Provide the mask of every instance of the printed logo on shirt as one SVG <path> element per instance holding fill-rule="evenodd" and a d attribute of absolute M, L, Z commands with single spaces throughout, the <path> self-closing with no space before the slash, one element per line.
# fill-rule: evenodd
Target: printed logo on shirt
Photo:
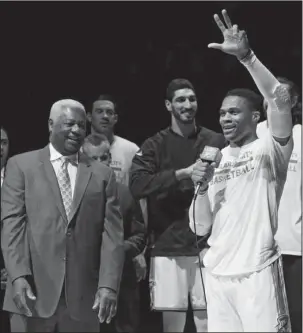
<path fill-rule="evenodd" d="M 214 176 L 210 184 L 211 185 L 219 183 L 223 181 L 227 181 L 231 179 L 235 178 L 252 171 L 254 169 L 252 151 L 247 151 L 242 154 L 234 161 L 221 162 L 218 169 L 215 170 Z"/>
<path fill-rule="evenodd" d="M 297 168 L 298 158 L 299 158 L 297 153 L 293 152 L 291 155 L 290 160 L 288 166 L 288 171 L 293 172 L 297 172 Z"/>

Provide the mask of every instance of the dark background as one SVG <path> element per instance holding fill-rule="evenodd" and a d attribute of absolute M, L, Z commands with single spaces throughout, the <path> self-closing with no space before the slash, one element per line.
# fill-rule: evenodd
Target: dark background
<path fill-rule="evenodd" d="M 145 2 L 13 2 L 1 3 L 1 53 L 4 57 L 2 69 L 2 93 L 1 122 L 8 130 L 11 142 L 11 155 L 45 146 L 48 142 L 47 120 L 52 103 L 61 98 L 73 98 L 83 102 L 88 111 L 94 99 L 101 93 L 109 92 L 119 96 L 121 114 L 116 133 L 140 145 L 146 138 L 169 124 L 169 115 L 164 106 L 165 89 L 170 80 L 177 77 L 189 78 L 196 88 L 199 99 L 199 122 L 207 127 L 219 131 L 218 112 L 224 93 L 231 88 L 244 87 L 256 89 L 250 76 L 235 58 L 207 48 L 208 42 L 222 42 L 221 34 L 213 20 L 213 14 L 226 7 L 233 22 L 247 31 L 251 46 L 262 62 L 272 70 L 274 74 L 288 77 L 301 87 L 302 65 L 302 2 L 296 2 L 162 2 Z"/>

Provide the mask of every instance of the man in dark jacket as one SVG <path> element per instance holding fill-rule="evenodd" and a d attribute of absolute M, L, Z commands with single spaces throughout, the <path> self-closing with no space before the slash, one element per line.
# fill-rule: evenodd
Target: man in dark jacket
<path fill-rule="evenodd" d="M 139 285 L 137 281 L 135 266 L 133 260 L 138 254 L 142 252 L 146 245 L 146 231 L 141 209 L 139 202 L 134 200 L 127 186 L 117 182 L 117 187 L 119 200 L 124 226 L 124 238 L 125 260 L 120 287 L 117 310 L 117 314 L 110 329 L 119 332 L 134 332 L 138 329 L 140 308 L 139 307 Z M 104 135 L 98 134 L 91 134 L 84 140 L 83 149 L 84 153 L 93 159 L 97 160 L 109 167 L 111 162 L 110 145 L 108 140 Z"/>
<path fill-rule="evenodd" d="M 149 233 L 152 237 L 151 266 L 150 279 L 152 310 L 163 311 L 163 328 L 165 332 L 183 332 L 188 306 L 188 296 L 190 296 L 191 304 L 194 311 L 194 319 L 198 333 L 207 331 L 206 306 L 200 269 L 197 263 L 197 256 L 201 248 L 206 244 L 203 237 L 197 245 L 195 236 L 188 227 L 188 211 L 194 192 L 194 186 L 190 177 L 194 166 L 205 145 L 221 148 L 226 144 L 223 136 L 197 124 L 195 119 L 198 107 L 195 89 L 189 81 L 184 79 L 175 79 L 168 84 L 165 103 L 167 109 L 171 115 L 171 126 L 159 132 L 144 142 L 140 150 L 134 157 L 130 174 L 130 189 L 135 199 L 147 198 L 148 208 Z"/>

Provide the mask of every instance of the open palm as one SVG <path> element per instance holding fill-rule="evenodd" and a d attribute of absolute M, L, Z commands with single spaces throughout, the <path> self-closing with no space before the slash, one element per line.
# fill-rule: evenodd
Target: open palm
<path fill-rule="evenodd" d="M 214 15 L 214 19 L 217 25 L 223 34 L 224 40 L 223 44 L 212 43 L 207 46 L 210 48 L 218 49 L 228 54 L 234 55 L 239 58 L 243 58 L 248 53 L 250 48 L 246 34 L 244 30 L 239 30 L 237 25 L 232 25 L 231 21 L 228 15 L 226 10 L 222 10 L 222 14 L 226 25 L 226 27 L 217 14 Z"/>

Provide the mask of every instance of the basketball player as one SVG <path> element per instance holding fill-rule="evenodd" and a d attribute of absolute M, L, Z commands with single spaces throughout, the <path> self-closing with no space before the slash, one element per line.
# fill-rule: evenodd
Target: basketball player
<path fill-rule="evenodd" d="M 278 212 L 278 229 L 275 237 L 281 249 L 283 262 L 283 270 L 284 274 L 286 291 L 292 328 L 292 332 L 302 332 L 302 260 L 301 237 L 302 215 L 302 185 L 301 152 L 302 108 L 300 90 L 293 82 L 285 78 L 279 77 L 278 80 L 289 92 L 291 99 L 291 108 L 293 127 L 292 131 L 294 143 L 294 147 L 291 156 L 288 167 L 287 176 Z M 267 120 L 257 125 L 257 134 L 260 139 L 267 134 L 268 128 L 268 121 Z M 265 99 L 264 104 L 265 118 L 268 104 Z"/>
<path fill-rule="evenodd" d="M 233 25 L 225 10 L 223 10 L 224 24 L 216 14 L 214 18 L 224 37 L 224 42 L 220 44 L 213 43 L 208 46 L 236 56 L 247 69 L 254 80 L 259 90 L 268 103 L 267 113 L 269 130 L 263 138 L 257 139 L 256 128 L 260 116 L 261 100 L 254 92 L 244 89 L 236 89 L 228 93 L 222 103 L 220 111 L 220 122 L 224 134 L 230 145 L 222 150 L 223 157 L 217 170 L 201 161 L 195 166 L 192 178 L 195 183 L 202 182 L 196 202 L 193 201 L 190 210 L 190 228 L 201 236 L 212 228 L 208 243 L 210 247 L 203 258 L 205 287 L 208 315 L 208 331 L 216 332 L 290 332 L 290 324 L 279 249 L 274 239 L 274 235 L 277 229 L 277 212 L 286 177 L 288 164 L 293 147 L 291 108 L 289 93 L 258 59 L 250 48 L 245 31 L 239 31 L 237 25 Z"/>

